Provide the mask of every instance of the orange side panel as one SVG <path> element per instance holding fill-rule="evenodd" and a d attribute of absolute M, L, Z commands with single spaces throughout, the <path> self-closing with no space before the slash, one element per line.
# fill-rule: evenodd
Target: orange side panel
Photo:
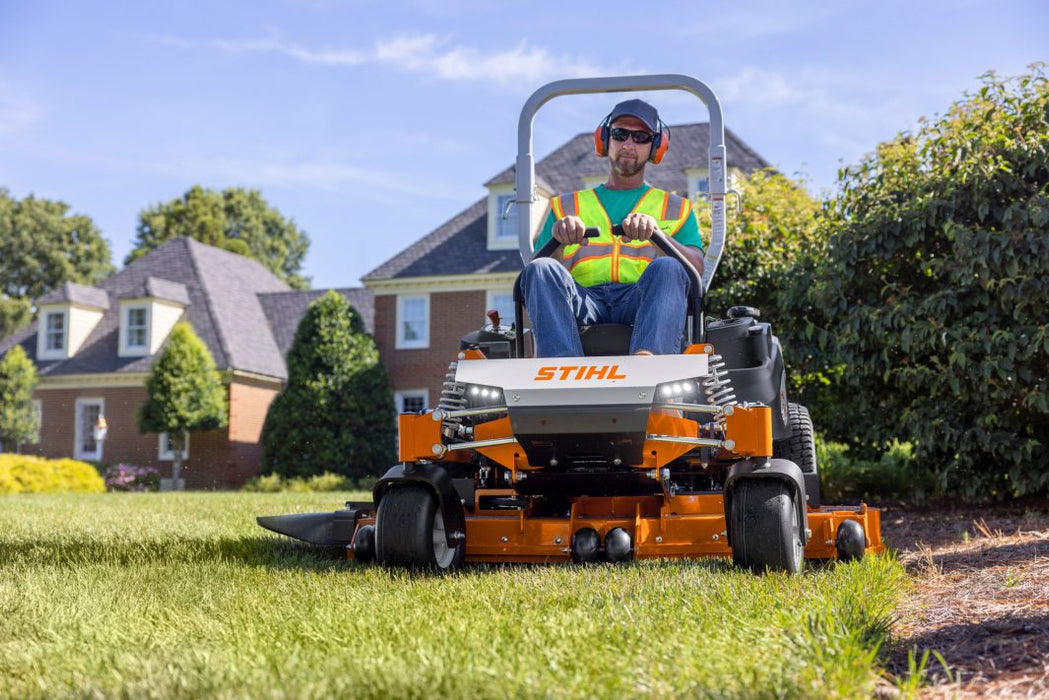
<path fill-rule="evenodd" d="M 731 415 L 726 416 L 726 437 L 736 443 L 732 454 L 738 456 L 772 456 L 772 441 L 771 408 L 760 406 L 746 408 L 737 406 Z"/>
<path fill-rule="evenodd" d="M 516 464 L 519 459 L 523 460 L 525 456 L 522 448 L 518 442 L 509 444 L 477 448 L 478 452 L 501 465 L 512 470 L 517 466 L 528 466 Z M 514 437 L 509 416 L 494 420 L 479 424 L 474 427 L 474 439 L 478 441 L 510 437 Z"/>
<path fill-rule="evenodd" d="M 698 436 L 698 422 L 677 416 L 677 411 L 661 412 L 653 409 L 648 417 L 647 432 L 653 434 L 694 437 Z M 644 447 L 644 457 L 643 466 L 650 468 L 659 468 L 693 449 L 694 445 L 646 440 Z"/>
<path fill-rule="evenodd" d="M 402 414 L 398 415 L 399 429 L 399 461 L 415 461 L 434 458 L 433 446 L 441 443 L 441 422 L 434 420 L 431 412 L 422 415 L 410 414 Z"/>

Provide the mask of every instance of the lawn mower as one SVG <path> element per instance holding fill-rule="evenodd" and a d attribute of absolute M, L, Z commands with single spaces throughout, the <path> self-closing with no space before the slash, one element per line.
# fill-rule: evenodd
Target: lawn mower
<path fill-rule="evenodd" d="M 533 115 L 550 98 L 570 94 L 676 89 L 692 93 L 706 104 L 710 119 L 709 181 L 713 223 L 703 276 L 658 231 L 651 242 L 685 267 L 691 280 L 685 350 L 679 355 L 629 356 L 630 327 L 605 323 L 580 329 L 585 356 L 570 358 L 528 357 L 520 279 L 515 287 L 515 319 L 508 327 L 491 311 L 489 324 L 466 336 L 449 368 L 437 409 L 399 415 L 399 462 L 378 479 L 371 502 L 352 502 L 332 512 L 259 517 L 261 527 L 319 545 L 345 545 L 349 558 L 391 566 L 446 571 L 466 562 L 621 562 L 636 558 L 731 556 L 736 565 L 755 571 L 799 572 L 805 559 L 854 559 L 883 550 L 878 509 L 822 505 L 812 424 L 806 408 L 788 400 L 781 344 L 755 308 L 735 305 L 725 318 L 706 322 L 702 303 L 724 247 L 726 186 L 724 130 L 720 105 L 713 91 L 700 81 L 683 75 L 562 80 L 540 88 L 527 101 L 520 116 L 516 178 L 520 251 L 525 263 L 532 259 L 531 208 L 536 199 L 532 139 Z M 550 256 L 559 246 L 553 239 L 534 256 Z"/>

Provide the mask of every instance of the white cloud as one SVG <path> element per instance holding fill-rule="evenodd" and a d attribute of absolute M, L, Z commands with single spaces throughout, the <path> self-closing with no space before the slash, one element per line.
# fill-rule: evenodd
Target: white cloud
<path fill-rule="evenodd" d="M 196 41 L 173 36 L 148 35 L 143 38 L 149 42 L 183 49 L 191 49 L 204 46 L 232 53 L 273 53 L 283 55 L 303 63 L 339 67 L 355 67 L 368 64 L 390 66 L 413 73 L 424 73 L 447 81 L 485 81 L 503 84 L 517 81 L 534 82 L 565 75 L 590 76 L 605 74 L 610 72 L 577 57 L 553 54 L 543 47 L 533 47 L 522 41 L 515 47 L 488 52 L 474 46 L 452 44 L 432 34 L 408 34 L 377 40 L 370 48 L 317 49 L 303 46 L 283 39 L 278 31 L 270 29 L 263 37 L 233 39 L 221 38 Z"/>

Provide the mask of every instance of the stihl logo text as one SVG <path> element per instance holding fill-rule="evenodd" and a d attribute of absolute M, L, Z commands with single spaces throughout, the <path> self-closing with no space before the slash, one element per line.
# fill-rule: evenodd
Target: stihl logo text
<path fill-rule="evenodd" d="M 626 375 L 619 373 L 619 365 L 585 366 L 571 366 L 554 366 L 540 367 L 533 381 L 542 381 L 557 380 L 561 381 L 574 380 L 606 380 L 625 379 Z"/>

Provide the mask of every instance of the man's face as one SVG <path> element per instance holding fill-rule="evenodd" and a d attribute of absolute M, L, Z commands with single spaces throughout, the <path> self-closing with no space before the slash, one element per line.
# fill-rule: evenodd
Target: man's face
<path fill-rule="evenodd" d="M 609 138 L 609 156 L 612 166 L 619 175 L 629 177 L 636 175 L 643 170 L 651 151 L 652 143 L 638 144 L 631 137 L 624 141 L 619 141 Z M 624 116 L 617 119 L 611 124 L 611 128 L 620 128 L 651 133 L 648 127 L 639 118 L 631 116 Z"/>

